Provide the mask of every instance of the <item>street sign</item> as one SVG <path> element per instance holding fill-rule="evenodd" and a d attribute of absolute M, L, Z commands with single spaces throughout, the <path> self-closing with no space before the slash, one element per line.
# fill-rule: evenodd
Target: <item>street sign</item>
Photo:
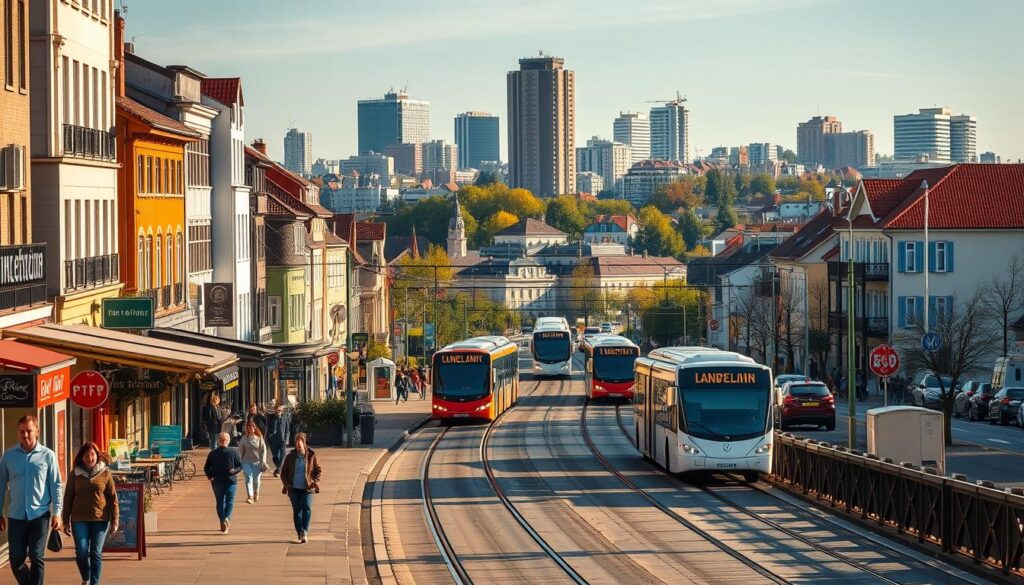
<path fill-rule="evenodd" d="M 122 298 L 106 298 L 102 300 L 102 327 L 110 329 L 152 329 L 154 325 L 154 300 L 149 297 L 124 297 Z"/>
<path fill-rule="evenodd" d="M 75 375 L 71 382 L 71 400 L 81 408 L 90 409 L 101 406 L 109 399 L 111 386 L 108 381 L 98 372 L 94 370 L 86 370 Z"/>
<path fill-rule="evenodd" d="M 425 343 L 429 346 L 434 346 L 435 340 L 435 327 L 433 323 L 426 323 L 424 326 L 424 331 Z"/>
<path fill-rule="evenodd" d="M 720 325 L 718 320 L 714 319 L 709 320 L 709 324 L 711 331 L 718 331 Z"/>
<path fill-rule="evenodd" d="M 888 345 L 883 344 L 872 349 L 869 356 L 869 368 L 874 375 L 884 378 L 894 375 L 898 371 L 900 363 L 898 355 L 895 349 Z"/>
<path fill-rule="evenodd" d="M 337 351 L 334 351 L 327 355 L 327 361 L 330 366 L 334 366 L 338 364 L 339 360 L 339 355 Z"/>
<path fill-rule="evenodd" d="M 940 335 L 934 332 L 929 332 L 924 335 L 921 341 L 922 347 L 925 351 L 932 352 L 938 351 L 941 347 L 942 343 Z"/>

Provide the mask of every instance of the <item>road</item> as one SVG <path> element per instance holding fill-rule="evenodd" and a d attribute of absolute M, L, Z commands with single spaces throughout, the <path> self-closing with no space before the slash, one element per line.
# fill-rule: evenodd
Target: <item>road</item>
<path fill-rule="evenodd" d="M 752 487 L 728 477 L 691 485 L 658 470 L 639 457 L 624 429 L 631 427 L 629 407 L 617 412 L 616 404 L 587 404 L 580 374 L 568 380 L 534 380 L 528 372 L 529 358 L 522 352 L 520 402 L 492 425 L 429 426 L 411 437 L 382 470 L 373 503 L 377 562 L 385 582 L 410 583 L 846 583 L 931 583 L 984 581 L 815 511 L 762 482 Z"/>

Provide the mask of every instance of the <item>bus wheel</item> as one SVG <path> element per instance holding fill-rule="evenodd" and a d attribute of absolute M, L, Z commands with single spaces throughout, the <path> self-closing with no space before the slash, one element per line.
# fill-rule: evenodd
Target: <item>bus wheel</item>
<path fill-rule="evenodd" d="M 754 471 L 745 471 L 742 475 L 745 482 L 748 483 L 756 483 L 759 478 L 758 472 Z"/>

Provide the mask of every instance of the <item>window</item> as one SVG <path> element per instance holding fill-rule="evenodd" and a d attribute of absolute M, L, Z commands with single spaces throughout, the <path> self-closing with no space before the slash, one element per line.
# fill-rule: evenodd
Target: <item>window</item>
<path fill-rule="evenodd" d="M 304 294 L 289 294 L 289 329 L 293 331 L 305 329 L 304 320 Z"/>
<path fill-rule="evenodd" d="M 949 316 L 949 313 L 951 308 L 951 304 L 948 297 L 941 296 L 939 297 L 934 297 L 934 315 L 930 315 L 929 321 L 934 323 L 940 318 L 944 319 Z"/>
<path fill-rule="evenodd" d="M 152 282 L 151 277 L 153 242 L 153 236 L 146 236 L 146 244 L 144 252 L 144 268 L 143 279 L 139 285 L 140 290 L 148 290 L 152 288 Z"/>
<path fill-rule="evenodd" d="M 162 261 L 161 246 L 163 237 L 158 233 L 156 237 L 155 260 L 153 275 L 153 288 L 160 288 L 161 284 L 162 270 L 161 271 Z"/>
<path fill-rule="evenodd" d="M 162 172 L 165 161 L 163 161 L 159 156 L 154 159 L 154 166 L 155 176 L 153 193 L 162 193 L 166 191 L 163 188 L 163 181 L 164 173 Z"/>
<path fill-rule="evenodd" d="M 5 84 L 10 87 L 14 87 L 14 35 L 10 34 L 14 29 L 13 2 L 10 0 L 4 1 L 4 27 L 5 53 L 4 57 L 5 65 Z"/>
<path fill-rule="evenodd" d="M 165 266 L 165 286 L 171 286 L 174 282 L 174 265 L 175 267 L 173 244 L 173 237 L 171 233 L 168 233 L 165 237 L 165 253 L 166 257 Z"/>
<path fill-rule="evenodd" d="M 265 224 L 256 225 L 255 233 L 256 237 L 256 253 L 257 259 L 263 260 L 265 256 Z"/>
<path fill-rule="evenodd" d="M 188 225 L 189 241 L 189 260 L 190 272 L 194 273 L 208 271 L 212 269 L 212 227 L 208 224 L 203 225 Z"/>
<path fill-rule="evenodd" d="M 934 272 L 945 272 L 949 271 L 947 257 L 948 259 L 948 246 L 946 241 L 935 242 L 935 258 L 934 262 L 935 268 Z"/>
<path fill-rule="evenodd" d="M 19 88 L 23 90 L 27 89 L 27 61 L 28 43 L 26 42 L 27 36 L 27 17 L 26 0 L 18 0 L 18 31 L 19 73 Z"/>
<path fill-rule="evenodd" d="M 916 242 L 905 242 L 905 272 L 917 272 L 918 268 L 917 264 L 918 260 L 916 247 L 917 248 Z"/>
<path fill-rule="evenodd" d="M 154 186 L 153 175 L 154 177 L 153 168 L 153 160 L 151 156 L 146 156 L 145 158 L 146 180 L 144 193 L 152 193 Z"/>
<path fill-rule="evenodd" d="M 209 140 L 205 138 L 190 144 L 186 147 L 188 170 L 187 168 L 188 180 L 189 186 L 210 186 L 210 180 L 209 163 L 210 159 L 209 152 Z"/>
<path fill-rule="evenodd" d="M 295 255 L 303 255 L 305 250 L 305 230 L 301 224 L 295 224 L 293 227 L 293 235 L 294 251 Z"/>
<path fill-rule="evenodd" d="M 145 157 L 141 154 L 137 156 L 138 161 L 137 165 L 138 185 L 138 193 L 142 193 L 146 192 L 146 178 Z"/>
<path fill-rule="evenodd" d="M 176 236 L 176 241 L 178 278 L 179 282 L 184 283 L 186 279 L 185 274 L 185 250 L 183 246 L 183 235 L 180 229 L 179 229 Z"/>
<path fill-rule="evenodd" d="M 919 305 L 917 297 L 905 297 L 904 321 L 903 326 L 905 327 L 909 326 L 918 321 L 922 318 L 922 307 Z"/>
<path fill-rule="evenodd" d="M 273 331 L 278 332 L 281 330 L 281 296 L 269 296 L 268 301 L 269 323 Z"/>
<path fill-rule="evenodd" d="M 141 234 L 138 238 L 137 263 L 137 289 L 142 290 L 146 289 L 145 282 L 145 239 Z"/>

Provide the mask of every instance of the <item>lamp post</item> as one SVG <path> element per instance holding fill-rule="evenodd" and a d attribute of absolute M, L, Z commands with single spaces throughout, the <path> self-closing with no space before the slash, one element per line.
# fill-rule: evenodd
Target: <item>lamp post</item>
<path fill-rule="evenodd" d="M 351 264 L 352 260 L 351 247 L 346 247 L 345 283 L 346 293 L 346 365 L 345 369 L 346 401 L 346 447 L 352 448 L 354 444 L 354 392 L 351 369 L 352 361 L 350 357 L 353 350 L 352 343 L 352 332 L 351 307 L 352 301 L 351 278 Z"/>
<path fill-rule="evenodd" d="M 856 393 L 856 371 L 855 354 L 856 350 L 855 329 L 855 294 L 854 275 L 855 271 L 853 256 L 854 247 L 852 223 L 852 205 L 847 218 L 849 226 L 849 240 L 847 266 L 847 329 L 848 340 L 847 344 L 848 360 L 847 388 L 848 398 L 848 447 L 852 450 L 857 448 Z"/>

